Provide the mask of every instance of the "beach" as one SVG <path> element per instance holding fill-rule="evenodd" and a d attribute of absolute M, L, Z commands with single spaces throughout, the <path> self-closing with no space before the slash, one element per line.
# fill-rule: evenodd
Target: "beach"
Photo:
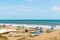
<path fill-rule="evenodd" d="M 28 40 L 28 38 L 31 40 L 60 40 L 60 30 L 56 30 L 50 33 L 44 33 L 37 36 L 32 37 L 26 36 L 25 36 Z M 22 39 L 23 37 L 24 36 L 21 37 L 11 37 L 7 36 L 8 40 L 13 40 Z M 27 35 L 28 35 L 28 34 L 27 33 Z"/>
<path fill-rule="evenodd" d="M 31 40 L 60 40 L 60 30 L 56 30 L 56 31 L 49 33 L 44 33 L 39 36 L 33 37 L 32 36 Z"/>
<path fill-rule="evenodd" d="M 23 26 L 23 25 L 12 25 L 10 24 L 10 25 L 9 24 L 8 25 L 7 24 L 1 25 L 3 27 L 0 29 L 0 34 L 1 34 L 0 36 L 2 35 L 3 37 L 6 37 L 8 40 L 60 40 L 60 26 L 56 26 L 56 27 L 54 27 L 54 30 L 51 29 L 51 26 L 48 25 L 38 26 L 37 25 L 34 25 L 35 27 L 30 27 L 31 25 L 26 25 L 26 26 Z M 41 34 L 39 30 L 43 30 L 43 32 Z M 49 32 L 47 32 L 47 29 L 49 29 Z M 39 27 L 42 27 L 42 29 L 41 28 L 39 29 Z M 33 36 L 30 36 L 30 35 L 33 35 Z M 32 32 L 32 33 L 29 32 Z M 36 28 L 38 28 L 36 29 Z M 34 33 L 32 34 L 32 33 Z M 2 40 L 2 39 L 0 38 Z M 26 27 L 27 26 L 27 27 Z M 29 31 L 28 30 L 29 30 Z M 51 31 L 52 30 L 52 31 Z M 8 32 L 8 33 L 7 32 Z"/>
<path fill-rule="evenodd" d="M 60 0 L 0 0 L 0 40 L 60 40 Z"/>

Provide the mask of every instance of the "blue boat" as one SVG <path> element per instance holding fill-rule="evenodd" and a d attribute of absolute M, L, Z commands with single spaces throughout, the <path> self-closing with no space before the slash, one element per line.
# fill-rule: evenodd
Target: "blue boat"
<path fill-rule="evenodd" d="M 36 32 L 38 31 L 34 32 L 30 32 L 30 36 L 36 36 L 40 34 L 40 32 Z"/>

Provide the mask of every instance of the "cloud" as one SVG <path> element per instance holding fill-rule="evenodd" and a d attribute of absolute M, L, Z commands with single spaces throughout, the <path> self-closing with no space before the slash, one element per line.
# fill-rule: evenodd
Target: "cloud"
<path fill-rule="evenodd" d="M 27 0 L 28 2 L 32 2 L 32 0 Z"/>
<path fill-rule="evenodd" d="M 9 15 L 9 13 L 15 13 L 16 11 L 16 7 L 14 6 L 3 5 L 1 6 L 0 4 L 0 14 L 4 14 L 5 16 L 5 14 Z"/>
<path fill-rule="evenodd" d="M 27 12 L 31 12 L 32 11 L 32 7 L 26 6 L 17 6 L 16 11 L 20 11 Z"/>
<path fill-rule="evenodd" d="M 12 10 L 24 12 L 31 12 L 32 11 L 32 7 L 23 5 L 20 5 L 16 6 L 0 6 L 0 11 L 5 11 Z"/>
<path fill-rule="evenodd" d="M 6 10 L 14 8 L 13 6 L 0 6 L 0 10 Z"/>
<path fill-rule="evenodd" d="M 60 7 L 58 6 L 54 6 L 56 7 L 52 7 L 52 11 L 60 11 Z"/>

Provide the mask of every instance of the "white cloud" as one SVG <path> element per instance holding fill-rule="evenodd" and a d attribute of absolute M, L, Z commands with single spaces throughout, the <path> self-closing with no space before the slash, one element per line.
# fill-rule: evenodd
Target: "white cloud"
<path fill-rule="evenodd" d="M 32 10 L 32 8 L 28 6 L 17 6 L 17 9 L 15 10 L 20 11 L 27 12 L 31 12 Z"/>
<path fill-rule="evenodd" d="M 32 2 L 32 0 L 28 0 L 26 1 Z"/>
<path fill-rule="evenodd" d="M 58 6 L 56 6 L 52 8 L 52 11 L 60 11 L 60 7 Z"/>
<path fill-rule="evenodd" d="M 19 6 L 0 6 L 0 10 L 2 11 L 9 10 L 13 10 L 25 12 L 31 12 L 32 11 L 32 7 L 21 5 L 17 5 Z"/>
<path fill-rule="evenodd" d="M 0 14 L 4 14 L 5 12 L 5 14 L 14 13 L 15 11 L 15 7 L 14 6 L 10 6 L 6 5 L 8 6 L 4 5 L 2 7 L 0 4 Z"/>
<path fill-rule="evenodd" d="M 15 7 L 9 6 L 0 6 L 0 10 L 6 10 L 14 8 Z"/>

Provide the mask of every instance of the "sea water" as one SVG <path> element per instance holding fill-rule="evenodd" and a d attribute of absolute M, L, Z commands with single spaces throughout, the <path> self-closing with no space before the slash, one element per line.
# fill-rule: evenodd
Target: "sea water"
<path fill-rule="evenodd" d="M 60 25 L 60 20 L 0 20 L 0 23 L 6 23 L 17 24 L 36 24 L 47 25 Z"/>
<path fill-rule="evenodd" d="M 60 26 L 60 20 L 0 20 L 0 24 L 11 24 L 17 26 L 15 25 L 20 25 L 20 26 L 24 24 L 28 24 L 24 26 L 28 26 L 27 25 L 31 27 L 32 26 L 37 26 L 35 25 L 43 26 L 47 27 L 45 26 L 53 26 L 57 25 Z"/>

